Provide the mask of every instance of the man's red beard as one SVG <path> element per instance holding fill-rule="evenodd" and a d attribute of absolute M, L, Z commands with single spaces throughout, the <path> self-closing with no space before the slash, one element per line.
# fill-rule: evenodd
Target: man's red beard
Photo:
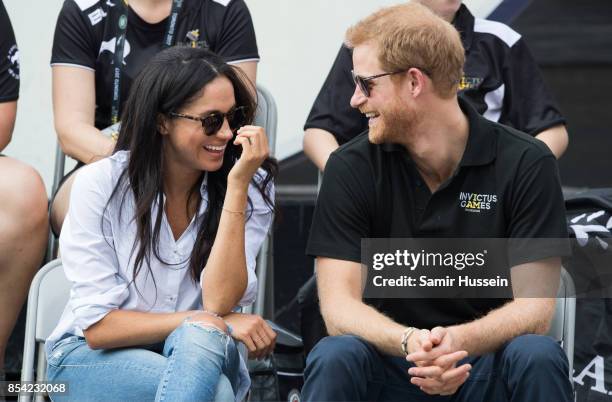
<path fill-rule="evenodd" d="M 377 124 L 369 129 L 369 141 L 374 144 L 391 143 L 401 143 L 403 139 L 419 121 L 418 113 L 413 108 L 400 107 L 396 101 L 393 106 L 386 111 L 380 113 Z"/>

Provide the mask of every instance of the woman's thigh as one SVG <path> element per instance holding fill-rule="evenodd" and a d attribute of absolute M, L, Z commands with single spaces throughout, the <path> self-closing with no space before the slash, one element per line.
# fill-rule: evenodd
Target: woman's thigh
<path fill-rule="evenodd" d="M 167 359 L 162 355 L 145 349 L 131 348 L 108 350 L 94 350 L 89 347 L 83 338 L 71 337 L 56 346 L 48 358 L 48 379 L 52 382 L 63 382 L 68 384 L 68 395 L 52 395 L 53 401 L 137 401 L 154 400 L 158 385 L 166 366 Z"/>

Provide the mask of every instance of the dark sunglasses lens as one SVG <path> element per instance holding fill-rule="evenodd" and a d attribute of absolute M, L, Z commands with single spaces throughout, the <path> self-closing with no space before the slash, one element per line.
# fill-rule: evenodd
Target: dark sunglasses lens
<path fill-rule="evenodd" d="M 362 78 L 364 77 L 357 76 L 358 84 L 359 85 L 361 90 L 366 97 L 369 97 L 369 88 L 368 83 Z"/>
<path fill-rule="evenodd" d="M 221 128 L 223 124 L 224 119 L 224 115 L 216 113 L 206 117 L 206 118 L 202 119 L 202 125 L 204 129 L 206 135 L 210 136 L 216 134 Z"/>
<path fill-rule="evenodd" d="M 246 125 L 247 121 L 246 107 L 241 106 L 228 113 L 228 122 L 232 130 L 236 130 L 245 125 Z"/>
<path fill-rule="evenodd" d="M 352 77 L 355 85 L 357 85 L 360 89 L 364 96 L 368 97 L 369 95 L 369 90 L 368 85 L 364 78 L 352 72 Z"/>

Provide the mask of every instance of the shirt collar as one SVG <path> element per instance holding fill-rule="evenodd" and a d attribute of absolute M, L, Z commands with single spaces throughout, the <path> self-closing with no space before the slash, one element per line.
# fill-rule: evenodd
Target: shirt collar
<path fill-rule="evenodd" d="M 459 32 L 461 36 L 461 40 L 464 48 L 466 52 L 470 49 L 472 42 L 474 27 L 475 18 L 464 4 L 462 4 L 456 14 L 454 19 L 452 23 Z"/>
<path fill-rule="evenodd" d="M 477 113 L 475 109 L 466 101 L 461 98 L 458 98 L 459 105 L 468 119 L 469 129 L 468 137 L 466 147 L 459 166 L 477 166 L 489 164 L 494 160 L 496 156 L 497 136 L 493 128 L 491 123 Z"/>

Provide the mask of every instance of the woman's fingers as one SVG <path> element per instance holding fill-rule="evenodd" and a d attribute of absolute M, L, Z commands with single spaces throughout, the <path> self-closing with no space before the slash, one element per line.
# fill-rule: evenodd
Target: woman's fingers
<path fill-rule="evenodd" d="M 230 173 L 230 177 L 236 179 L 243 183 L 248 183 L 263 162 L 269 155 L 268 143 L 265 131 L 263 128 L 255 126 L 244 126 L 238 130 L 236 137 L 233 143 L 242 147 L 242 154 Z"/>

